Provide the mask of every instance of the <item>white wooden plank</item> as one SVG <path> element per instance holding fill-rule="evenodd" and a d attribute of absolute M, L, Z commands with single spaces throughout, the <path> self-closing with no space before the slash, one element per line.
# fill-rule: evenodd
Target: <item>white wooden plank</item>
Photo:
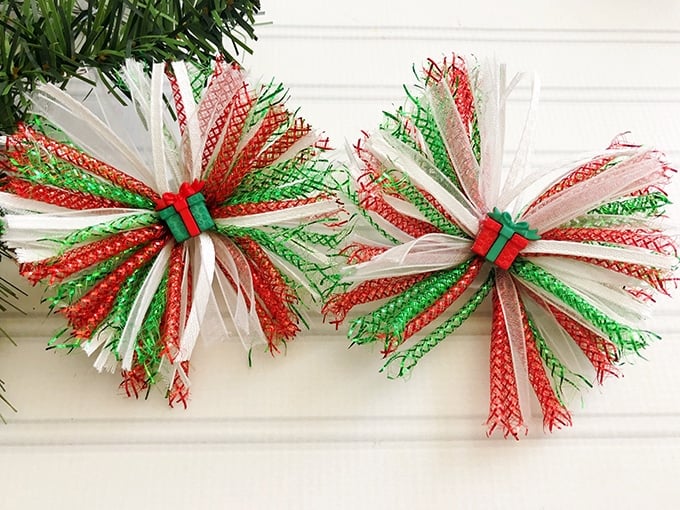
<path fill-rule="evenodd" d="M 79 508 L 116 509 L 126 506 L 133 508 L 212 509 L 216 508 L 279 509 L 361 509 L 381 508 L 402 509 L 427 508 L 553 509 L 596 508 L 634 509 L 641 508 L 670 509 L 676 506 L 680 490 L 672 478 L 680 467 L 680 442 L 677 438 L 660 441 L 649 438 L 627 443 L 615 438 L 575 442 L 569 441 L 506 443 L 482 441 L 448 442 L 421 445 L 388 443 L 281 446 L 263 445 L 219 445 L 77 446 L 13 448 L 3 450 L 0 466 L 4 505 L 8 508 L 52 508 L 56 510 Z"/>

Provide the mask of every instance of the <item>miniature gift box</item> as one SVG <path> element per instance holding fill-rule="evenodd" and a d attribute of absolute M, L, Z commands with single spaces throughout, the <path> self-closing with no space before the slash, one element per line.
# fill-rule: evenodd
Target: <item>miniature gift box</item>
<path fill-rule="evenodd" d="M 159 216 L 167 225 L 177 242 L 182 242 L 207 230 L 214 228 L 215 224 L 207 208 L 204 195 L 200 192 L 204 184 L 199 180 L 192 183 L 183 183 L 178 193 L 164 193 L 157 205 Z"/>
<path fill-rule="evenodd" d="M 536 240 L 541 239 L 535 230 L 531 230 L 526 222 L 514 222 L 508 212 L 501 212 L 496 208 L 481 221 L 479 231 L 472 247 L 473 252 L 483 257 L 502 269 L 509 269 L 521 250 L 525 248 L 530 240 Z"/>

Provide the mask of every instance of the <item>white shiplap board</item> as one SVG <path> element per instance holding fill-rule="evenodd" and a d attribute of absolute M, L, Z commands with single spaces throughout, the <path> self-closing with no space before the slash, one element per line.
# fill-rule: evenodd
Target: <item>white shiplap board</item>
<path fill-rule="evenodd" d="M 519 442 L 483 438 L 487 404 L 488 308 L 422 361 L 409 381 L 389 381 L 377 373 L 382 361 L 370 348 L 348 348 L 342 334 L 320 324 L 290 345 L 287 355 L 274 359 L 260 353 L 251 369 L 238 342 L 203 342 L 193 358 L 193 396 L 189 410 L 170 410 L 155 391 L 146 402 L 121 397 L 116 376 L 96 375 L 85 355 L 45 352 L 45 341 L 58 326 L 39 303 L 40 291 L 31 289 L 28 318 L 3 314 L 1 326 L 14 333 L 18 346 L 0 341 L 0 372 L 20 413 L 7 415 L 9 425 L 0 428 L 0 508 L 188 508 L 512 508 L 675 507 L 680 496 L 675 477 L 680 470 L 680 408 L 676 370 L 680 354 L 680 323 L 676 318 L 677 302 L 662 300 L 654 327 L 665 335 L 619 378 L 584 395 L 582 406 L 574 403 L 574 427 L 546 436 L 535 418 L 528 437 Z M 454 51 L 470 52 L 507 62 L 512 70 L 537 70 L 543 87 L 534 163 L 539 166 L 571 159 L 584 152 L 603 147 L 618 132 L 632 130 L 634 139 L 661 147 L 677 162 L 680 150 L 680 6 L 674 1 L 477 2 L 321 1 L 265 2 L 267 25 L 261 27 L 255 55 L 245 59 L 254 77 L 282 79 L 290 89 L 291 102 L 317 127 L 326 129 L 337 147 L 380 121 L 380 112 L 402 102 L 401 84 L 413 82 L 411 64 Z M 509 106 L 508 150 L 512 148 L 529 94 L 521 88 Z M 2 264 L 2 274 L 16 280 L 12 266 Z"/>

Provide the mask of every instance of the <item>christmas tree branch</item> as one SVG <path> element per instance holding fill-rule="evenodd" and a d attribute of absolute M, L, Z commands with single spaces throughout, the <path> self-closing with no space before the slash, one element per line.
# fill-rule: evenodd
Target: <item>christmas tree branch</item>
<path fill-rule="evenodd" d="M 0 6 L 0 131 L 9 132 L 26 113 L 26 96 L 39 83 L 44 81 L 62 84 L 72 77 L 81 77 L 78 70 L 84 66 L 97 68 L 112 84 L 117 81 L 116 71 L 125 58 L 131 57 L 144 61 L 192 60 L 200 64 L 207 64 L 219 51 L 230 61 L 241 51 L 251 52 L 247 42 L 254 37 L 254 16 L 261 8 L 258 0 L 4 0 Z"/>

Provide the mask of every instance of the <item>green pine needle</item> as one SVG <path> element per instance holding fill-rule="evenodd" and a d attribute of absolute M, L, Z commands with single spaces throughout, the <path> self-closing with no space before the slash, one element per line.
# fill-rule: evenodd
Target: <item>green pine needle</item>
<path fill-rule="evenodd" d="M 51 82 L 62 86 L 69 79 L 75 77 L 83 78 L 78 69 L 84 66 L 97 68 L 112 87 L 117 81 L 116 71 L 125 59 L 131 57 L 149 63 L 153 61 L 189 60 L 205 66 L 219 51 L 230 61 L 241 51 L 251 52 L 248 41 L 256 38 L 254 31 L 254 16 L 261 8 L 258 0 L 4 0 L 0 5 L 0 131 L 10 132 L 17 121 L 25 117 L 27 106 L 27 95 L 41 82 Z"/>

